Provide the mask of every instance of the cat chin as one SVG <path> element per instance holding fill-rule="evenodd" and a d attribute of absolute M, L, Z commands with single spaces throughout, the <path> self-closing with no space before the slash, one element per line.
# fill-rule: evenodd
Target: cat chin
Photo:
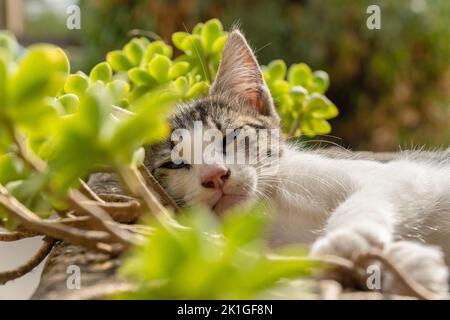
<path fill-rule="evenodd" d="M 217 213 L 217 214 L 221 214 L 233 207 L 244 202 L 249 199 L 249 197 L 245 195 L 223 195 L 212 207 L 213 211 Z"/>

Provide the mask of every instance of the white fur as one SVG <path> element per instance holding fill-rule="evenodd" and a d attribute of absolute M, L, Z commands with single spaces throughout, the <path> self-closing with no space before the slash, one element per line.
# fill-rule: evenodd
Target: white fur
<path fill-rule="evenodd" d="M 276 213 L 270 236 L 271 243 L 276 245 L 292 243 L 301 243 L 312 244 L 312 254 L 334 254 L 348 258 L 357 253 L 363 253 L 375 248 L 383 249 L 400 262 L 413 277 L 429 288 L 436 291 L 447 291 L 448 272 L 441 261 L 444 253 L 448 265 L 450 253 L 450 166 L 440 163 L 435 164 L 405 159 L 384 163 L 372 161 L 344 159 L 330 159 L 316 154 L 288 149 L 280 161 L 280 168 L 276 177 L 268 178 L 272 185 L 272 194 L 269 200 Z M 396 287 L 392 283 L 392 278 L 387 277 L 385 290 L 391 291 Z M 396 240 L 408 240 L 399 252 Z M 437 246 L 419 245 L 418 242 Z"/>

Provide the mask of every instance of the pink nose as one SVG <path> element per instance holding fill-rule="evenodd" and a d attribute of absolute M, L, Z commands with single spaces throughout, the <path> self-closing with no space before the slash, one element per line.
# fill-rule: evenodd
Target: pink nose
<path fill-rule="evenodd" d="M 210 165 L 202 168 L 200 175 L 201 175 L 202 186 L 206 188 L 214 188 L 219 189 L 223 188 L 225 182 L 229 177 L 231 173 L 229 169 L 222 165 Z"/>

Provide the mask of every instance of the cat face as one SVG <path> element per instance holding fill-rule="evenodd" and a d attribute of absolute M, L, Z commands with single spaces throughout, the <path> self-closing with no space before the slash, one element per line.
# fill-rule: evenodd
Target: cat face
<path fill-rule="evenodd" d="M 220 213 L 239 203 L 250 202 L 262 197 L 268 193 L 271 178 L 276 175 L 277 165 L 281 151 L 279 128 L 279 119 L 275 111 L 272 99 L 254 55 L 239 31 L 232 31 L 229 36 L 222 55 L 222 59 L 217 76 L 207 97 L 191 103 L 178 105 L 169 120 L 172 133 L 171 137 L 162 143 L 152 146 L 147 150 L 146 165 L 172 197 L 181 205 L 205 204 Z"/>

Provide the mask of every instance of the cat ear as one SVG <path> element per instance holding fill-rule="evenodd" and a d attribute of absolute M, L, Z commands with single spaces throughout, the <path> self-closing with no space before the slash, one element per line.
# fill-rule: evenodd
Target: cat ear
<path fill-rule="evenodd" d="M 257 61 L 252 51 L 248 45 L 244 37 L 237 29 L 230 33 L 223 49 L 222 58 L 217 75 L 210 89 L 210 95 L 224 95 L 238 98 L 249 104 L 254 109 L 261 114 L 271 116 L 276 116 L 271 96 Z"/>

